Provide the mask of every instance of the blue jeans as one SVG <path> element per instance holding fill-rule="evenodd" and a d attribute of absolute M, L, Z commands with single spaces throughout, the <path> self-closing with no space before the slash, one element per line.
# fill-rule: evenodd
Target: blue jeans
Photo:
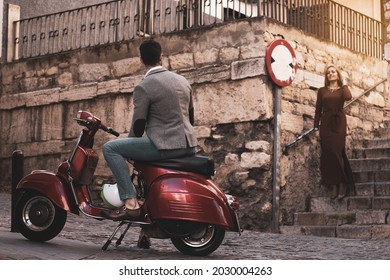
<path fill-rule="evenodd" d="M 195 148 L 178 149 L 170 150 L 158 150 L 148 137 L 128 137 L 130 138 L 115 139 L 108 142 L 103 145 L 103 154 L 108 165 L 116 178 L 120 199 L 125 200 L 128 198 L 136 198 L 136 191 L 131 179 L 126 159 L 137 161 L 151 161 L 172 158 L 195 154 Z"/>

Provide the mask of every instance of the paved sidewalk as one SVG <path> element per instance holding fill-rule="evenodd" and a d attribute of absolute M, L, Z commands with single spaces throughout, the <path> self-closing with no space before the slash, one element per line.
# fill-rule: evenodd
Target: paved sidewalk
<path fill-rule="evenodd" d="M 113 242 L 106 251 L 100 250 L 117 223 L 109 221 L 99 221 L 83 216 L 69 214 L 65 227 L 58 237 L 44 243 L 37 243 L 26 240 L 21 234 L 10 232 L 10 210 L 11 198 L 9 194 L 0 193 L 0 259 L 17 260 L 31 259 L 56 260 L 75 260 L 79 259 L 96 260 L 125 260 L 129 259 L 148 260 L 190 260 L 196 257 L 186 256 L 177 251 L 168 239 L 152 239 L 152 245 L 150 249 L 142 249 L 135 247 L 138 238 L 139 228 L 135 227 L 130 229 L 119 247 L 115 247 Z M 240 237 L 237 233 L 228 232 L 222 245 L 213 253 L 206 257 L 200 257 L 195 259 L 224 260 L 390 260 L 390 239 L 366 240 L 355 240 L 306 236 L 295 236 L 249 231 L 244 231 Z"/>

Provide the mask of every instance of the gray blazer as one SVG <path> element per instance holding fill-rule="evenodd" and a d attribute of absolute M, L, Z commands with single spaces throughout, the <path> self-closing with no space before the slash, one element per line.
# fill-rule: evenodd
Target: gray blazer
<path fill-rule="evenodd" d="M 182 76 L 163 68 L 159 69 L 155 69 L 148 73 L 140 83 L 135 87 L 133 96 L 134 104 L 134 109 L 131 128 L 129 136 L 134 137 L 134 123 L 138 120 L 146 120 L 145 131 L 147 135 L 159 150 L 168 149 L 179 149 L 197 146 L 197 141 L 193 127 L 190 122 L 189 117 L 189 111 L 193 109 L 192 90 L 188 81 Z"/>

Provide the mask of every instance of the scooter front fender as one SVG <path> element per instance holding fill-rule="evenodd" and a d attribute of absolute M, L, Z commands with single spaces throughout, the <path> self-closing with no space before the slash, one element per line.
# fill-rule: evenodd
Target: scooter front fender
<path fill-rule="evenodd" d="M 46 196 L 55 204 L 59 207 L 69 212 L 78 214 L 77 207 L 71 206 L 75 203 L 70 202 L 72 198 L 71 194 L 68 192 L 66 187 L 61 179 L 53 173 L 43 170 L 38 170 L 32 172 L 21 179 L 17 186 L 17 190 L 33 190 L 38 192 Z"/>
<path fill-rule="evenodd" d="M 152 219 L 166 219 L 187 220 L 217 225 L 225 229 L 230 230 L 239 231 L 234 212 L 230 207 L 227 201 L 225 194 L 210 180 L 189 175 L 183 174 L 168 174 L 154 181 L 150 187 L 148 195 L 148 206 L 150 213 Z"/>

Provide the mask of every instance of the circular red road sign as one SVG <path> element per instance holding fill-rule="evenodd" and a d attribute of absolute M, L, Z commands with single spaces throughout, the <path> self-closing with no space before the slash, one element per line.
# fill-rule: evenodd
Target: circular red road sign
<path fill-rule="evenodd" d="M 265 60 L 267 69 L 270 76 L 274 83 L 281 87 L 290 85 L 293 80 L 294 80 L 297 69 L 297 65 L 296 58 L 294 51 L 290 44 L 285 40 L 281 39 L 277 39 L 272 42 L 267 48 Z"/>

